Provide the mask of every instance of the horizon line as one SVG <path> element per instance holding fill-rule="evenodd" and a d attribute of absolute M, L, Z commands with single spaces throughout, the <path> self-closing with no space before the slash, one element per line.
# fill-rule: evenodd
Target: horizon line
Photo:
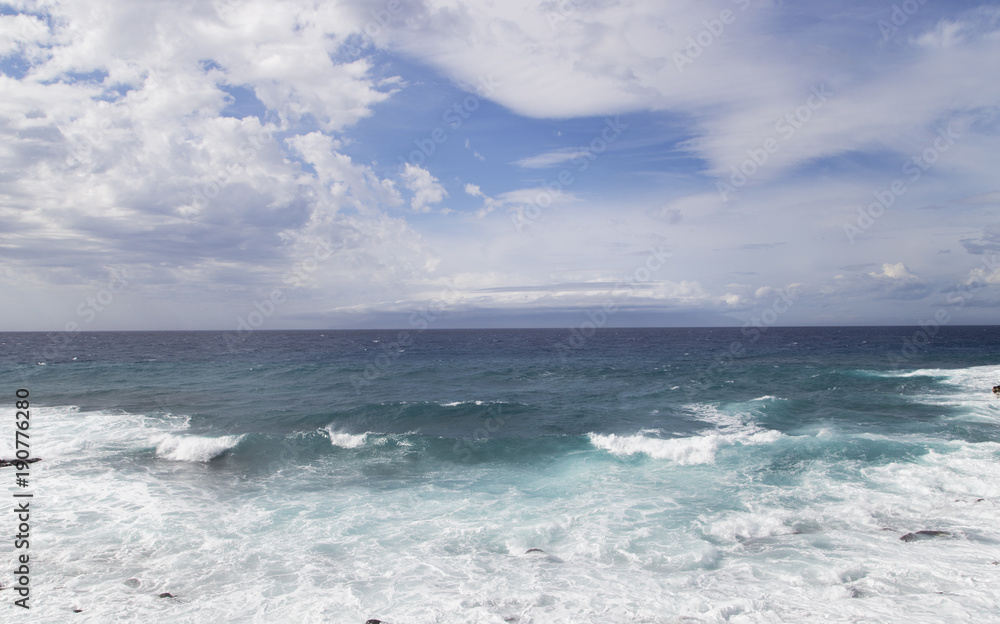
<path fill-rule="evenodd" d="M 288 332 L 349 332 L 410 331 L 417 333 L 449 331 L 524 331 L 579 330 L 577 326 L 535 327 L 448 327 L 426 328 L 399 327 L 363 328 L 278 328 L 243 330 L 245 334 Z M 905 325 L 862 325 L 775 325 L 758 327 L 754 325 L 682 326 L 609 326 L 593 328 L 594 331 L 617 330 L 701 329 L 709 330 L 724 329 L 743 329 L 749 327 L 767 330 L 772 329 L 824 329 L 921 328 L 921 324 Z M 60 330 L 0 330 L 0 334 L 43 333 L 68 333 L 79 334 L 161 332 L 159 333 L 180 332 L 233 333 L 241 334 L 241 330 L 225 329 L 132 329 L 110 330 L 80 330 L 70 331 Z M 1000 327 L 1000 324 L 973 324 L 952 323 L 938 326 L 941 330 L 949 327 L 986 328 Z"/>

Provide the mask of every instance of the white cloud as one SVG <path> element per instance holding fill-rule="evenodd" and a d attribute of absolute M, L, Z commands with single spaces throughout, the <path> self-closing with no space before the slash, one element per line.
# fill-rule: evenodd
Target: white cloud
<path fill-rule="evenodd" d="M 471 183 L 467 183 L 464 187 L 465 193 L 471 196 L 476 197 L 476 196 L 485 197 L 480 187 L 477 185 Z"/>
<path fill-rule="evenodd" d="M 444 279 L 429 280 L 412 292 L 404 299 L 395 298 L 365 307 L 366 311 L 399 312 L 430 307 L 448 312 L 465 311 L 476 309 L 526 311 L 600 308 L 611 303 L 626 309 L 693 309 L 700 308 L 725 311 L 742 303 L 738 296 L 729 294 L 718 296 L 711 295 L 697 282 L 651 281 L 625 286 L 618 282 L 537 284 L 524 285 L 517 275 L 494 272 L 479 273 L 459 273 Z"/>
<path fill-rule="evenodd" d="M 925 33 L 916 38 L 916 43 L 921 46 L 931 48 L 938 48 L 942 49 L 951 47 L 962 41 L 960 34 L 962 27 L 961 23 L 950 21 L 942 21 L 937 26 L 936 30 Z"/>
<path fill-rule="evenodd" d="M 415 194 L 411 201 L 411 207 L 418 212 L 429 212 L 431 204 L 439 203 L 448 195 L 446 191 L 436 178 L 431 175 L 429 171 L 413 164 L 407 163 L 401 175 L 404 185 Z"/>
<path fill-rule="evenodd" d="M 339 264 L 355 268 L 354 276 L 323 267 L 330 292 L 353 298 L 370 285 L 347 288 L 362 265 L 379 288 L 424 274 L 438 262 L 405 221 L 386 217 L 381 209 L 403 202 L 393 183 L 343 154 L 343 141 L 331 135 L 365 117 L 397 87 L 391 76 L 372 75 L 370 61 L 334 62 L 331 57 L 348 35 L 364 25 L 336 6 L 315 7 L 294 2 L 168 3 L 98 0 L 85 4 L 44 4 L 52 25 L 28 16 L 0 16 L 0 50 L 18 52 L 30 64 L 23 79 L 0 76 L 0 171 L 0 227 L 11 254 L 4 254 L 3 284 L 70 292 L 105 281 L 104 265 L 127 266 L 136 275 L 126 296 L 135 299 L 134 316 L 164 319 L 162 310 L 189 305 L 230 309 L 275 286 L 314 249 L 319 237 L 334 243 Z M 222 114 L 232 99 L 222 88 L 243 85 L 268 109 L 263 121 L 251 115 L 238 120 Z M 50 324 L 61 327 L 72 310 L 52 305 Z M 308 117 L 310 131 L 301 134 L 294 128 Z M 205 326 L 205 317 L 191 317 L 192 326 Z M 236 318 L 212 311 L 212 318 Z"/>
<path fill-rule="evenodd" d="M 913 280 L 917 277 L 908 270 L 904 263 L 900 262 L 893 264 L 887 263 L 883 264 L 881 272 L 877 273 L 869 273 L 870 276 L 877 278 L 887 278 L 897 280 Z"/>
<path fill-rule="evenodd" d="M 480 154 L 477 150 L 473 150 L 473 157 L 480 161 L 486 161 L 485 157 Z M 468 150 L 472 149 L 469 139 L 466 139 L 464 143 L 465 148 Z"/>

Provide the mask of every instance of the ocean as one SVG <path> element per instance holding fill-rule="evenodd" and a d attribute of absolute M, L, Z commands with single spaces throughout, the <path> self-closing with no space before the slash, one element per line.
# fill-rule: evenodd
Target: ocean
<path fill-rule="evenodd" d="M 234 622 L 541 623 L 890 622 L 1000 621 L 1000 402 L 990 390 L 1000 382 L 1000 327 L 797 328 L 741 329 L 258 331 L 239 337 L 217 332 L 0 333 L 0 458 L 14 457 L 17 394 L 30 402 L 30 466 L 28 483 L 18 488 L 13 467 L 0 468 L 1 509 L 30 500 L 30 546 L 16 549 L 17 514 L 0 513 L 0 620 L 12 622 Z M 18 555 L 30 554 L 28 611 L 18 606 Z"/>

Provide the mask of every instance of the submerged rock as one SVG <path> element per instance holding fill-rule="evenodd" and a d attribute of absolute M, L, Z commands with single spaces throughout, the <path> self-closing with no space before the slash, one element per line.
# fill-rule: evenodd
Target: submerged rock
<path fill-rule="evenodd" d="M 922 530 L 914 533 L 908 533 L 900 537 L 900 540 L 906 542 L 950 536 L 952 534 L 946 531 L 932 530 Z"/>
<path fill-rule="evenodd" d="M 159 598 L 176 598 L 176 596 L 168 592 L 163 592 L 158 595 Z"/>
<path fill-rule="evenodd" d="M 535 552 L 542 553 L 546 552 L 544 550 L 537 548 L 531 548 L 526 551 L 525 554 L 529 554 Z"/>

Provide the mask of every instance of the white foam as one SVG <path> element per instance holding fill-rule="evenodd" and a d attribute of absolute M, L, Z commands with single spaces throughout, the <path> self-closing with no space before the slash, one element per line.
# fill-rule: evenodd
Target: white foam
<path fill-rule="evenodd" d="M 718 462 L 677 476 L 669 462 L 594 462 L 587 452 L 561 458 L 552 470 L 498 470 L 496 464 L 439 466 L 441 481 L 416 479 L 411 487 L 369 487 L 363 480 L 338 479 L 360 463 L 348 454 L 332 454 L 338 470 L 324 470 L 320 487 L 312 470 L 287 470 L 249 480 L 233 479 L 228 471 L 162 461 L 138 470 L 131 462 L 102 462 L 102 456 L 125 449 L 149 449 L 152 438 L 194 439 L 182 417 L 143 417 L 114 411 L 78 413 L 65 409 L 40 408 L 36 432 L 42 462 L 31 467 L 40 487 L 47 510 L 36 530 L 45 549 L 45 574 L 37 576 L 37 620 L 58 622 L 74 606 L 95 621 L 249 621 L 278 612 L 287 621 L 365 621 L 369 618 L 416 624 L 455 621 L 483 624 L 499 622 L 890 622 L 994 621 L 1000 602 L 995 590 L 1000 558 L 1000 443 L 936 443 L 938 451 L 896 462 L 874 463 L 819 455 L 783 475 L 779 486 L 760 473 Z M 714 417 L 719 427 L 708 434 L 665 440 L 653 428 L 636 435 L 590 437 L 627 453 L 675 454 L 682 461 L 711 457 L 722 445 L 779 435 L 751 422 L 752 410 L 732 414 L 703 404 L 700 414 Z M 948 530 L 952 537 L 906 543 L 899 536 L 918 530 Z M 368 433 L 364 444 L 375 445 L 396 435 Z M 785 438 L 781 445 L 815 444 L 815 437 Z M 833 428 L 817 431 L 827 442 L 844 434 Z M 165 590 L 181 596 L 174 601 L 155 598 Z M 771 449 L 741 454 L 754 461 Z M 524 556 L 529 548 L 543 548 L 545 555 Z M 0 572 L 3 583 L 12 583 L 10 569 Z"/>
<path fill-rule="evenodd" d="M 507 401 L 494 401 L 472 400 L 467 400 L 463 401 L 456 401 L 444 403 L 437 403 L 443 407 L 453 407 L 463 405 L 471 405 L 482 406 L 484 405 L 507 404 Z"/>
<path fill-rule="evenodd" d="M 369 433 L 353 434 L 337 431 L 330 426 L 328 426 L 323 430 L 329 438 L 332 445 L 343 448 L 357 448 L 362 446 L 366 443 Z"/>
<path fill-rule="evenodd" d="M 921 369 L 910 371 L 887 373 L 881 373 L 880 376 L 901 378 L 928 377 L 935 378 L 936 386 L 926 393 L 910 394 L 909 399 L 925 404 L 940 406 L 959 407 L 962 414 L 957 418 L 993 421 L 1000 419 L 1000 403 L 992 393 L 992 388 L 1000 382 L 1000 364 L 951 369 Z"/>
<path fill-rule="evenodd" d="M 723 540 L 742 541 L 767 537 L 792 534 L 793 530 L 789 525 L 791 515 L 785 511 L 765 510 L 753 512 L 733 512 L 709 524 L 705 530 L 707 534 Z"/>
<path fill-rule="evenodd" d="M 53 487 L 39 489 L 47 508 L 37 530 L 46 552 L 45 574 L 37 576 L 37 620 L 59 622 L 73 606 L 95 621 L 253 621 L 270 612 L 288 621 L 364 622 L 369 618 L 416 624 L 457 621 L 479 624 L 502 622 L 890 622 L 994 621 L 1000 601 L 995 590 L 999 561 L 1000 444 L 955 442 L 913 460 L 877 465 L 833 457 L 815 458 L 778 486 L 740 468 L 718 465 L 692 471 L 679 480 L 666 462 L 609 465 L 576 453 L 561 459 L 556 470 L 497 470 L 496 465 L 439 467 L 443 481 L 415 480 L 412 487 L 370 487 L 361 481 L 336 481 L 336 497 L 327 483 L 359 462 L 340 453 L 337 470 L 324 472 L 321 487 L 310 470 L 281 471 L 252 480 L 217 478 L 189 465 L 161 462 L 140 471 L 128 463 L 42 462 L 31 467 Z M 70 452 L 87 459 L 122 448 L 148 448 L 151 434 L 188 438 L 184 422 L 109 412 L 78 414 L 61 411 L 38 418 L 38 443 L 68 444 L 73 435 L 87 436 L 88 446 Z M 647 435 L 617 436 L 624 448 L 665 449 L 780 434 L 755 430 L 745 417 L 719 420 L 730 424 L 705 436 L 664 440 Z M 953 538 L 902 543 L 901 534 L 924 529 L 948 530 Z M 393 436 L 368 432 L 368 445 Z M 173 601 L 155 598 L 165 590 L 180 596 Z M 12 583 L 10 569 L 0 572 L 0 582 Z M 529 548 L 543 548 L 545 555 L 524 555 Z"/>
<path fill-rule="evenodd" d="M 729 431 L 746 429 L 756 427 L 748 422 L 751 416 L 747 413 L 738 411 L 732 412 L 722 410 L 716 405 L 704 403 L 690 404 L 684 405 L 683 408 L 693 413 L 697 420 L 715 425 L 717 429 Z"/>
<path fill-rule="evenodd" d="M 755 421 L 755 417 L 768 408 L 762 404 L 764 399 L 785 400 L 778 398 L 767 396 L 742 403 L 736 403 L 725 409 L 715 404 L 701 403 L 684 405 L 683 408 L 693 413 L 699 421 L 714 424 L 718 433 L 733 434 L 744 433 L 748 434 L 757 433 L 763 430 Z"/>
<path fill-rule="evenodd" d="M 986 365 L 982 366 L 948 369 L 938 368 L 920 369 L 908 371 L 883 371 L 871 374 L 879 376 L 888 377 L 910 378 L 915 377 L 931 377 L 942 378 L 944 382 L 967 387 L 971 389 L 990 391 L 993 386 L 1000 382 L 1000 365 Z"/>
<path fill-rule="evenodd" d="M 155 440 L 157 456 L 176 461 L 207 462 L 237 445 L 244 436 L 232 436 L 210 437 L 168 434 Z"/>
<path fill-rule="evenodd" d="M 189 417 L 169 414 L 163 414 L 155 417 L 113 410 L 82 412 L 75 406 L 34 408 L 36 427 L 44 427 L 45 435 L 38 435 L 37 455 L 55 463 L 88 455 L 100 457 L 131 450 L 155 448 L 157 457 L 179 461 L 202 462 L 208 461 L 238 444 L 242 436 L 205 437 L 184 434 L 189 427 Z"/>
<path fill-rule="evenodd" d="M 682 465 L 708 464 L 714 462 L 717 450 L 722 447 L 736 444 L 755 445 L 771 443 L 781 438 L 782 434 L 777 431 L 759 431 L 728 434 L 713 433 L 689 437 L 665 439 L 659 438 L 651 438 L 640 435 L 619 436 L 615 434 L 604 434 L 588 433 L 591 443 L 596 447 L 616 455 L 632 455 L 642 453 L 656 459 L 667 459 Z"/>
<path fill-rule="evenodd" d="M 145 449 L 155 445 L 164 435 L 181 433 L 189 427 L 188 417 L 166 414 L 153 417 L 114 410 L 100 410 L 81 413 L 76 406 L 62 407 L 32 407 L 32 431 L 44 429 L 46 435 L 39 435 L 33 441 L 33 454 L 53 463 L 76 459 L 84 455 L 104 456 L 132 449 Z M 4 440 L 0 437 L 0 450 Z"/>

